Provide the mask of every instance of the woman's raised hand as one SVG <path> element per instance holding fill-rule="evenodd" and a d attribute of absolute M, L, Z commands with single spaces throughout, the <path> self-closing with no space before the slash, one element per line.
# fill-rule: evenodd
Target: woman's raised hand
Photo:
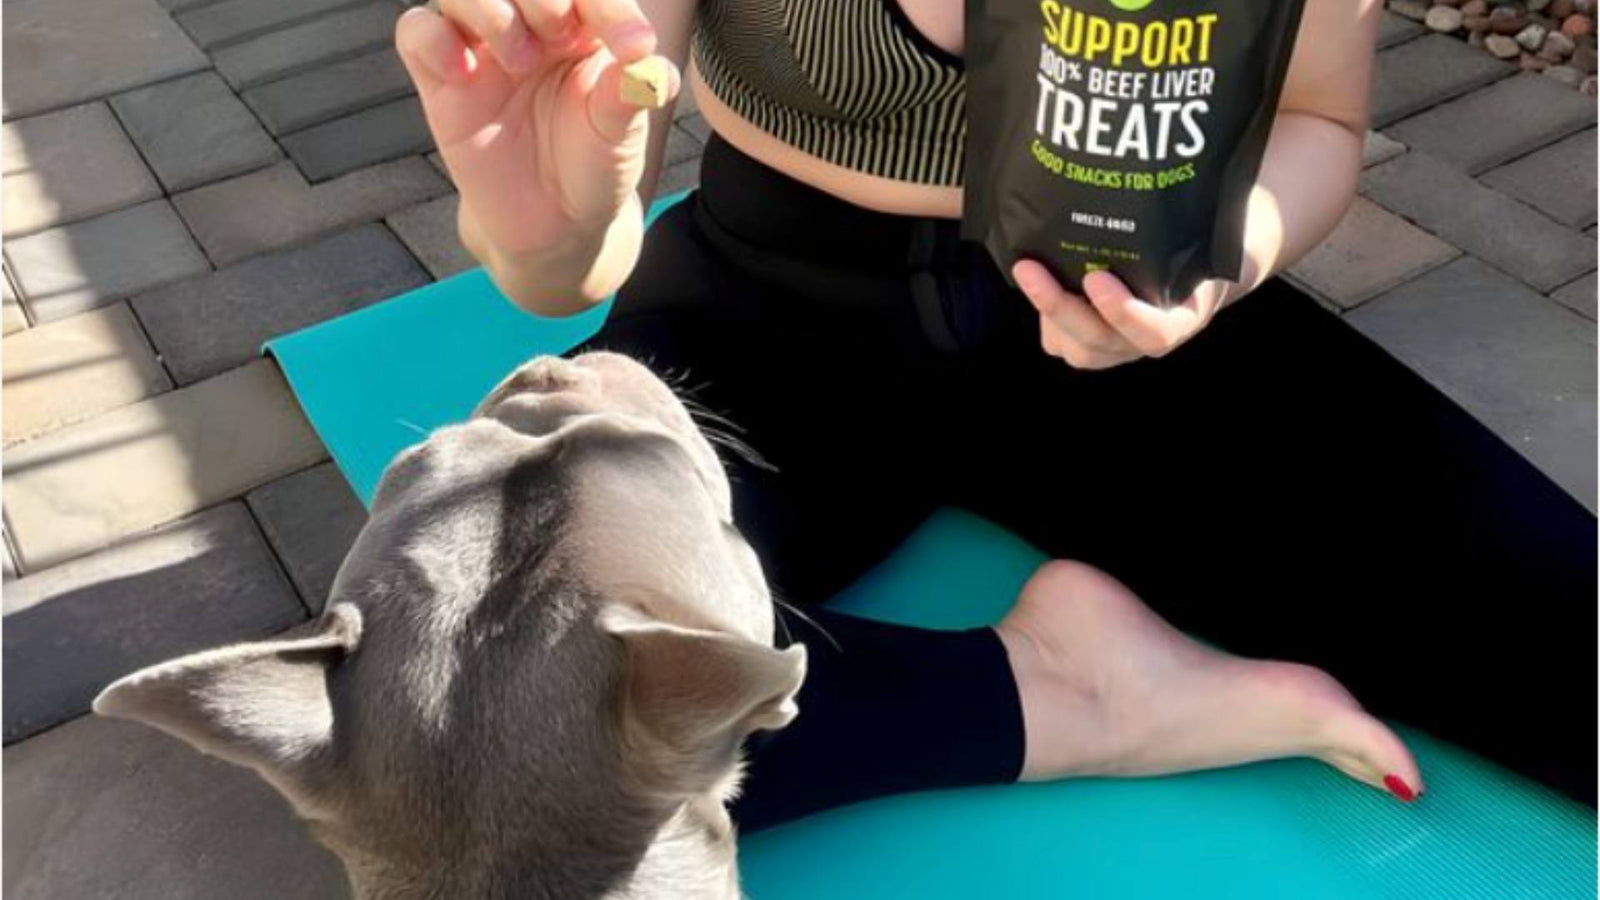
<path fill-rule="evenodd" d="M 654 28 L 634 0 L 440 0 L 438 11 L 424 6 L 407 11 L 397 23 L 396 40 L 402 60 L 416 85 L 435 141 L 461 197 L 463 220 L 497 255 L 562 259 L 565 247 L 581 258 L 585 247 L 597 248 L 618 219 L 643 216 L 636 192 L 645 166 L 648 110 L 621 99 L 622 66 L 654 54 L 657 40 Z M 675 97 L 682 76 L 671 65 L 667 98 Z"/>

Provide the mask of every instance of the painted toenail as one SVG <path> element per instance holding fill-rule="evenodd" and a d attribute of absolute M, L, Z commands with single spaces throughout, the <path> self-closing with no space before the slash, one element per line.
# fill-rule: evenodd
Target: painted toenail
<path fill-rule="evenodd" d="M 1390 792 L 1402 801 L 1408 803 L 1414 801 L 1417 795 L 1406 782 L 1396 775 L 1390 774 L 1385 776 L 1384 783 Z"/>

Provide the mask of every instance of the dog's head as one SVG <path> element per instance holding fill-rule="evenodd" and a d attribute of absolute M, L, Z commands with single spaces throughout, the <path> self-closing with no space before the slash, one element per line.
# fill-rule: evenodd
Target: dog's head
<path fill-rule="evenodd" d="M 97 712 L 148 722 L 218 757 L 253 768 L 286 796 L 317 837 L 345 861 L 355 892 L 362 897 L 603 898 L 737 896 L 732 833 L 722 802 L 736 789 L 741 741 L 753 731 L 786 725 L 805 669 L 804 648 L 774 649 L 772 604 L 758 562 L 731 522 L 730 488 L 715 454 L 673 392 L 641 365 L 614 354 L 588 354 L 571 361 L 541 357 L 497 386 L 467 423 L 442 429 L 394 461 L 376 492 L 369 521 L 343 564 L 322 619 L 298 636 L 208 651 L 137 672 L 110 686 L 95 702 Z"/>

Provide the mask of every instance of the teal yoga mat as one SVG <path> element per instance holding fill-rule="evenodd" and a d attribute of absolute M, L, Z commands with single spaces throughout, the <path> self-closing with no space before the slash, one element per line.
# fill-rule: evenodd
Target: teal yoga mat
<path fill-rule="evenodd" d="M 1596 896 L 1596 822 L 1594 813 L 1448 744 L 1406 731 L 1429 780 L 1426 798 L 1407 807 L 1310 761 L 1287 761 L 1148 780 L 1086 780 L 927 793 L 891 798 L 824 813 L 742 840 L 741 859 L 747 893 L 755 900 L 838 898 L 1229 898 L 1233 900 L 1571 898 Z M 539 320 L 511 308 L 481 271 L 472 271 L 269 343 L 310 420 L 360 497 L 367 502 L 387 460 L 437 426 L 462 419 L 502 375 L 535 354 L 562 352 L 595 332 L 607 309 L 566 320 Z M 832 602 L 833 607 L 862 616 L 938 628 L 969 627 L 997 620 L 1043 555 L 999 527 L 949 509 L 934 516 L 897 551 Z"/>

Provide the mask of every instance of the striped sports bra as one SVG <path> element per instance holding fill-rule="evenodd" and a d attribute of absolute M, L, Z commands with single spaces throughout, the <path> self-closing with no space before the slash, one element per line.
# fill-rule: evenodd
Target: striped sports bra
<path fill-rule="evenodd" d="M 964 73 L 960 59 L 931 43 L 906 17 L 897 0 L 700 0 L 693 44 L 694 61 L 712 94 L 736 113 L 783 142 L 838 166 L 889 179 L 940 186 L 960 186 L 966 125 Z"/>

